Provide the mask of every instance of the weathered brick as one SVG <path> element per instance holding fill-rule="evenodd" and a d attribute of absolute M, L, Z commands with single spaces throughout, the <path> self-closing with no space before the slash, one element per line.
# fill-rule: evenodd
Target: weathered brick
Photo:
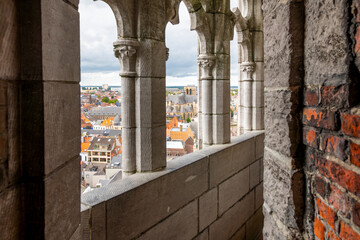
<path fill-rule="evenodd" d="M 360 167 L 360 145 L 356 144 L 352 142 L 350 144 L 350 159 L 351 163 L 358 167 Z"/>
<path fill-rule="evenodd" d="M 316 162 L 319 170 L 322 174 L 331 180 L 337 183 L 348 190 L 352 192 L 358 196 L 360 196 L 360 176 L 354 172 L 350 170 L 346 169 L 338 164 L 327 160 L 322 158 L 318 158 Z"/>
<path fill-rule="evenodd" d="M 318 176 L 315 176 L 315 182 L 314 180 L 316 192 L 324 198 L 326 198 L 326 197 L 328 190 L 328 185 L 323 179 Z"/>
<path fill-rule="evenodd" d="M 341 222 L 340 229 L 340 238 L 345 240 L 356 240 L 360 239 L 360 235 L 357 233 L 349 226 L 343 222 Z"/>
<path fill-rule="evenodd" d="M 335 211 L 334 211 L 329 207 L 320 200 L 322 199 L 317 199 L 316 204 L 317 204 L 319 213 L 322 218 L 326 220 L 327 223 L 334 229 L 335 229 L 336 213 Z"/>
<path fill-rule="evenodd" d="M 312 108 L 305 108 L 303 111 L 303 124 L 315 127 L 319 127 L 334 130 L 336 129 L 336 117 L 335 112 L 322 109 Z"/>
<path fill-rule="evenodd" d="M 321 89 L 321 102 L 323 106 L 328 106 L 337 108 L 341 108 L 348 105 L 347 104 L 348 95 L 347 88 L 344 85 L 340 86 L 323 86 Z"/>
<path fill-rule="evenodd" d="M 317 89 L 309 88 L 307 88 L 304 93 L 304 104 L 308 106 L 317 106 L 319 102 L 318 92 Z"/>
<path fill-rule="evenodd" d="M 316 236 L 317 236 L 319 240 L 323 240 L 325 235 L 325 228 L 322 222 L 316 217 L 315 216 L 314 228 L 314 232 Z"/>
<path fill-rule="evenodd" d="M 356 202 L 354 205 L 353 211 L 352 216 L 353 214 L 353 223 L 360 227 L 360 203 Z"/>
<path fill-rule="evenodd" d="M 328 234 L 327 239 L 330 240 L 340 240 L 335 234 L 332 230 L 328 230 Z"/>
<path fill-rule="evenodd" d="M 320 146 L 321 150 L 322 150 L 335 156 L 343 160 L 346 158 L 346 152 L 345 152 L 347 145 L 347 140 L 346 140 L 343 138 L 336 136 L 328 134 L 322 134 Z"/>
<path fill-rule="evenodd" d="M 341 113 L 341 129 L 344 134 L 355 137 L 360 138 L 360 116 Z"/>
<path fill-rule="evenodd" d="M 358 53 L 360 52 L 360 27 L 358 27 L 356 32 L 355 39 L 356 39 L 355 52 Z"/>
<path fill-rule="evenodd" d="M 352 204 L 352 202 L 350 198 L 344 193 L 339 190 L 339 189 L 332 185 L 330 185 L 329 195 L 328 200 L 329 204 L 330 204 L 336 209 L 343 215 L 348 218 L 350 218 L 350 212 Z"/>
<path fill-rule="evenodd" d="M 319 135 L 317 131 L 308 128 L 304 128 L 303 133 L 303 143 L 306 145 L 310 146 L 314 148 L 318 148 L 318 139 Z"/>

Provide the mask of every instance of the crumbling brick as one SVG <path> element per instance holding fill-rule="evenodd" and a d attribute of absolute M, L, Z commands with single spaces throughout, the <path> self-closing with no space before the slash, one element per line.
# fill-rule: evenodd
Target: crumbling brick
<path fill-rule="evenodd" d="M 335 228 L 335 224 L 336 218 L 337 216 L 335 211 L 334 211 L 329 207 L 320 200 L 322 199 L 317 199 L 316 203 L 317 203 L 319 214 L 334 230 Z"/>
<path fill-rule="evenodd" d="M 337 183 L 348 190 L 352 192 L 358 196 L 360 196 L 360 176 L 354 172 L 350 170 L 346 169 L 338 164 L 327 160 L 322 158 L 318 158 L 316 162 L 318 169 L 324 176 Z"/>
<path fill-rule="evenodd" d="M 350 144 L 350 159 L 351 163 L 358 167 L 360 167 L 360 145 L 356 144 L 352 142 Z"/>
<path fill-rule="evenodd" d="M 327 110 L 314 108 L 307 108 L 303 110 L 303 124 L 315 127 L 319 127 L 327 129 L 334 130 L 336 129 L 336 117 L 335 112 Z"/>
<path fill-rule="evenodd" d="M 334 186 L 332 185 L 330 185 L 329 195 L 328 200 L 329 204 L 330 204 L 343 215 L 348 218 L 350 218 L 350 215 L 352 203 L 351 199 L 344 193 Z"/>
<path fill-rule="evenodd" d="M 325 228 L 322 222 L 316 217 L 315 218 L 314 227 L 314 231 L 315 235 L 319 240 L 323 240 L 325 235 Z"/>
<path fill-rule="evenodd" d="M 335 156 L 343 160 L 346 158 L 346 152 L 347 140 L 344 139 L 344 138 L 328 134 L 322 134 L 321 146 L 321 150 L 322 150 Z"/>
<path fill-rule="evenodd" d="M 315 89 L 307 88 L 304 93 L 304 101 L 305 105 L 310 106 L 316 106 L 318 104 L 319 100 L 318 94 L 316 90 Z"/>
<path fill-rule="evenodd" d="M 314 148 L 318 148 L 318 134 L 315 130 L 309 129 L 304 128 L 303 135 L 303 140 L 304 144 L 310 146 Z"/>
<path fill-rule="evenodd" d="M 345 240 L 356 240 L 360 239 L 360 235 L 357 233 L 349 226 L 343 222 L 341 222 L 340 229 L 340 238 Z"/>
<path fill-rule="evenodd" d="M 338 87 L 332 86 L 325 86 L 321 88 L 321 102 L 324 106 L 328 106 L 337 108 L 341 108 L 345 106 L 347 106 L 348 93 L 344 85 L 340 86 L 336 86 Z"/>
<path fill-rule="evenodd" d="M 354 137 L 360 138 L 360 116 L 341 113 L 341 129 L 344 134 Z"/>

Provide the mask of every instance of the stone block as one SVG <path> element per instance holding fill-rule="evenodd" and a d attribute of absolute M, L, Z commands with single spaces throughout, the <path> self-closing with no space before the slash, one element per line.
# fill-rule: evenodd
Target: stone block
<path fill-rule="evenodd" d="M 80 175 L 80 157 L 76 157 L 70 161 L 64 166 L 46 178 L 44 182 L 45 186 L 44 212 L 45 234 L 45 238 L 48 239 L 56 238 L 62 235 L 65 239 L 69 239 L 80 223 L 81 218 L 80 213 L 80 189 L 79 185 Z M 58 196 L 55 199 L 54 196 Z"/>
<path fill-rule="evenodd" d="M 80 225 L 79 225 L 76 230 L 70 238 L 70 240 L 82 240 L 82 230 Z"/>
<path fill-rule="evenodd" d="M 213 136 L 213 143 L 216 144 L 222 144 L 229 143 L 230 141 L 230 114 L 228 113 L 229 114 L 219 115 L 214 115 L 212 116 Z"/>
<path fill-rule="evenodd" d="M 245 230 L 245 225 L 243 225 L 231 238 L 230 240 L 242 240 L 247 238 L 245 238 L 245 234 L 246 228 Z"/>
<path fill-rule="evenodd" d="M 227 178 L 231 176 L 236 173 L 239 169 L 239 163 L 232 156 L 232 151 L 231 147 L 215 153 L 212 155 L 210 155 L 210 170 L 209 168 L 210 174 L 210 188 L 214 187 Z"/>
<path fill-rule="evenodd" d="M 8 185 L 8 171 L 7 167 L 5 163 L 0 163 L 0 192 L 4 190 Z"/>
<path fill-rule="evenodd" d="M 262 231 L 264 218 L 262 211 L 262 209 L 258 209 L 255 213 L 246 223 L 246 239 L 257 239 L 262 235 Z"/>
<path fill-rule="evenodd" d="M 7 116 L 8 120 L 7 125 L 8 123 L 8 133 L 7 146 L 8 156 L 8 172 L 10 184 L 16 182 L 20 179 L 21 175 L 21 169 L 20 171 L 21 166 L 20 155 L 20 146 L 19 127 L 20 129 L 19 120 L 19 114 L 20 116 L 19 109 L 20 109 L 18 97 L 18 92 L 19 88 L 17 84 L 8 83 L 8 92 L 7 96 L 8 98 L 8 112 Z M 1 159 L 1 152 L 0 157 Z"/>
<path fill-rule="evenodd" d="M 265 151 L 264 162 L 264 179 L 263 184 L 264 196 L 264 200 L 267 205 L 282 223 L 290 228 L 297 229 L 298 225 L 302 221 L 303 207 L 303 187 L 304 181 L 302 171 L 293 171 L 290 162 L 284 162 L 284 160 L 278 158 L 267 151 Z"/>
<path fill-rule="evenodd" d="M 7 138 L 7 134 L 0 134 L 0 163 L 5 161 L 7 159 L 7 155 L 8 151 L 7 146 L 8 139 Z"/>
<path fill-rule="evenodd" d="M 263 204 L 263 183 L 262 183 L 257 186 L 256 185 L 255 194 L 255 209 L 259 209 Z"/>
<path fill-rule="evenodd" d="M 272 215 L 270 214 L 265 210 L 263 212 L 264 216 L 264 220 L 263 237 L 264 240 L 274 240 L 272 239 L 280 240 L 297 239 L 295 238 L 291 238 L 291 236 L 289 233 L 289 237 L 284 236 L 283 232 L 280 230 Z"/>
<path fill-rule="evenodd" d="M 136 155 L 137 171 L 141 172 L 146 171 L 151 171 L 156 170 L 162 168 L 166 166 L 166 129 L 165 126 L 150 128 L 136 128 Z"/>
<path fill-rule="evenodd" d="M 254 188 L 260 181 L 260 160 L 257 161 L 250 165 L 249 170 L 250 168 L 250 189 Z"/>
<path fill-rule="evenodd" d="M 269 1 L 263 3 L 264 13 L 264 70 L 266 82 L 265 83 L 265 87 L 284 87 L 301 85 L 303 73 L 303 40 L 304 12 L 303 1 L 290 1 L 283 4 L 270 3 Z"/>
<path fill-rule="evenodd" d="M 145 39 L 140 42 L 140 45 L 137 51 L 137 56 L 136 67 L 138 76 L 144 78 L 166 78 L 166 49 L 164 41 L 158 41 L 150 39 Z M 152 19 L 154 18 L 149 18 Z M 137 25 L 140 26 L 142 25 Z"/>
<path fill-rule="evenodd" d="M 212 112 L 212 106 L 213 100 L 212 102 L 213 97 L 212 97 L 213 81 L 211 80 L 201 80 L 201 94 L 202 100 L 199 104 L 201 105 L 201 110 L 203 114 L 211 114 Z"/>
<path fill-rule="evenodd" d="M 230 80 L 230 55 L 224 54 L 216 54 L 216 64 L 215 64 L 213 72 L 214 72 L 214 79 L 219 80 Z M 227 44 L 224 41 L 223 45 Z M 224 51 L 224 49 L 221 50 Z"/>
<path fill-rule="evenodd" d="M 213 116 L 210 114 L 206 114 L 202 113 L 201 116 L 202 124 L 199 124 L 200 127 L 201 125 L 202 131 L 201 133 L 202 135 L 203 144 L 206 144 L 211 145 L 213 142 Z"/>
<path fill-rule="evenodd" d="M 199 198 L 199 230 L 201 231 L 204 229 L 214 221 L 215 221 L 217 217 L 218 197 L 218 190 L 217 188 L 213 188 L 213 189 L 207 192 Z"/>
<path fill-rule="evenodd" d="M 216 80 L 212 82 L 212 90 L 214 94 L 213 93 L 212 104 L 212 113 L 215 114 L 229 114 L 230 110 L 230 93 L 229 95 L 230 87 L 230 81 L 228 80 Z"/>
<path fill-rule="evenodd" d="M 10 188 L 0 193 L 0 217 L 2 219 L 0 222 L 1 239 L 19 239 L 23 238 L 23 229 L 20 228 L 23 221 L 21 214 L 22 212 L 22 207 L 20 186 L 15 186 L 17 187 Z"/>
<path fill-rule="evenodd" d="M 100 198 L 111 198 L 107 200 L 107 238 L 131 239 L 153 226 L 191 201 L 205 192 L 208 188 L 208 159 L 200 155 L 192 154 L 179 158 L 178 160 L 184 159 L 182 165 L 186 161 L 191 163 L 180 168 L 174 166 L 175 162 L 170 165 L 177 170 L 159 177 L 155 179 L 147 180 L 140 186 L 130 189 L 135 184 L 132 181 L 141 177 L 147 178 L 152 176 L 152 173 L 142 174 L 140 175 L 136 174 L 125 179 L 126 180 L 126 191 L 120 194 L 108 196 L 102 192 L 110 189 L 99 189 Z M 120 188 L 115 185 L 109 187 L 113 189 L 109 192 L 124 191 L 124 186 L 120 184 Z M 162 174 L 160 172 L 153 174 Z M 91 192 L 91 195 L 96 193 Z M 197 224 L 194 224 L 197 228 Z"/>
<path fill-rule="evenodd" d="M 153 239 L 164 240 L 173 239 L 175 240 L 190 239 L 194 238 L 197 234 L 198 226 L 198 204 L 197 200 L 195 200 L 185 206 L 169 217 L 146 232 L 137 239 L 142 240 Z"/>
<path fill-rule="evenodd" d="M 348 2 L 344 1 L 327 2 L 311 1 L 306 1 L 306 9 L 305 48 L 305 75 L 306 83 L 310 85 L 338 85 L 348 81 L 349 62 L 351 57 L 351 53 L 349 47 L 349 41 L 347 36 L 348 20 L 346 16 L 348 15 Z M 330 22 L 332 24 L 326 24 Z"/>
<path fill-rule="evenodd" d="M 19 29 L 21 25 L 19 20 L 18 11 L 18 5 L 11 1 L 2 1 L 0 7 L 0 22 L 4 24 L 2 29 L 0 31 L 0 36 L 2 36 L 1 44 L 2 48 L 2 51 L 0 55 L 0 62 L 2 63 L 0 67 L 0 71 L 1 81 L 6 80 L 15 80 L 19 79 L 20 69 L 19 54 L 20 50 L 19 43 Z M 5 95 L 2 96 L 2 91 L 0 88 L 0 105 L 3 105 L 2 99 Z"/>
<path fill-rule="evenodd" d="M 256 149 L 255 159 L 258 159 L 263 157 L 264 153 L 264 144 L 265 134 L 260 134 L 262 135 L 256 136 L 255 145 L 256 143 L 255 147 Z"/>
<path fill-rule="evenodd" d="M 253 31 L 252 34 L 254 43 L 253 43 L 255 47 L 254 48 L 254 61 L 257 62 L 263 62 L 264 60 L 264 34 L 261 29 L 260 31 Z M 264 80 L 264 78 L 263 77 L 261 78 L 254 78 L 254 80 Z M 257 20 L 262 23 L 263 19 L 261 18 Z M 263 68 L 259 69 L 263 72 Z M 256 65 L 256 69 L 258 66 L 260 65 Z M 257 7 L 259 7 L 258 5 Z M 263 74 L 261 75 L 263 76 Z M 261 6 L 261 3 L 260 4 Z"/>
<path fill-rule="evenodd" d="M 136 78 L 136 121 L 137 127 L 153 127 L 163 125 L 165 125 L 166 114 L 165 103 L 165 98 L 163 97 L 165 94 L 165 78 Z"/>
<path fill-rule="evenodd" d="M 260 82 L 264 82 L 264 62 L 255 62 L 255 71 L 253 72 L 253 76 L 252 76 L 254 81 Z"/>
<path fill-rule="evenodd" d="M 0 80 L 0 106 L 5 106 L 7 102 L 7 82 L 3 80 Z"/>
<path fill-rule="evenodd" d="M 264 82 L 262 81 L 254 81 L 252 84 L 252 107 L 256 108 L 263 107 L 264 107 Z"/>
<path fill-rule="evenodd" d="M 264 107 L 260 107 L 256 108 L 253 108 L 252 111 L 252 130 L 264 130 Z"/>
<path fill-rule="evenodd" d="M 235 175 L 225 181 L 219 185 L 219 205 L 218 203 L 219 211 L 219 215 L 221 215 L 228 209 L 244 196 L 245 194 L 249 192 L 249 167 L 247 167 Z"/>
<path fill-rule="evenodd" d="M 7 107 L 5 106 L 0 106 L 0 133 L 5 133 L 7 130 Z"/>
<path fill-rule="evenodd" d="M 241 142 L 237 144 L 232 147 L 232 157 L 235 164 L 239 170 L 244 168 L 249 165 L 255 161 L 255 140 L 256 139 L 252 138 L 251 139 Z"/>
<path fill-rule="evenodd" d="M 41 37 L 42 35 L 42 78 L 46 80 L 80 82 L 80 46 L 79 41 L 80 37 L 79 22 L 79 12 L 72 6 L 63 1 L 52 0 L 50 1 L 46 1 L 41 3 L 42 14 L 41 18 L 42 24 Z"/>
<path fill-rule="evenodd" d="M 209 229 L 209 239 L 212 240 L 225 239 L 229 239 L 232 235 L 236 233 L 239 228 L 249 219 L 254 212 L 254 194 L 255 193 L 251 192 L 242 199 L 242 200 L 237 203 L 231 208 L 220 218 L 211 225 Z"/>
<path fill-rule="evenodd" d="M 80 98 L 79 84 L 48 83 L 44 83 L 44 127 L 45 161 L 44 163 L 45 167 L 45 175 L 50 173 L 65 162 L 79 154 L 81 150 L 80 147 L 80 107 L 79 100 L 74 104 L 74 98 Z"/>
<path fill-rule="evenodd" d="M 208 240 L 209 236 L 208 229 L 205 229 L 204 231 L 197 236 L 194 240 Z"/>
<path fill-rule="evenodd" d="M 266 131 L 265 138 L 265 146 L 270 148 L 288 157 L 295 156 L 297 151 L 300 146 L 301 140 L 300 131 L 299 133 L 300 126 L 300 122 L 299 115 L 295 115 L 287 114 L 280 114 L 271 112 L 267 105 L 265 108 L 265 127 Z"/>
<path fill-rule="evenodd" d="M 103 203 L 98 204 L 90 208 L 91 214 L 91 231 L 90 233 L 91 235 L 89 239 L 99 239 L 99 240 L 103 239 L 105 240 L 106 238 L 106 202 L 101 202 Z"/>

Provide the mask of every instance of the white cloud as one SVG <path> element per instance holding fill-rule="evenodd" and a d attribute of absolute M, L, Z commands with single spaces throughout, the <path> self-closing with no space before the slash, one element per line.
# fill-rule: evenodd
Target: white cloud
<path fill-rule="evenodd" d="M 112 85 L 120 85 L 120 78 L 118 74 L 120 70 L 119 60 L 115 58 L 113 52 L 113 43 L 117 38 L 117 32 L 115 18 L 113 12 L 107 4 L 101 1 L 85 0 L 80 0 L 79 10 L 80 14 L 81 59 L 81 85 L 100 85 L 104 83 Z M 169 49 L 169 59 L 167 62 L 167 85 L 178 85 L 197 84 L 197 33 L 194 31 L 190 31 L 190 18 L 184 3 L 181 3 L 179 11 L 180 19 L 180 24 L 176 25 L 168 24 L 166 30 L 166 44 Z M 231 58 L 231 75 L 237 75 L 237 44 L 234 40 L 231 44 L 232 57 Z M 237 85 L 236 77 L 232 78 L 231 85 Z M 238 0 L 231 0 L 232 4 Z"/>

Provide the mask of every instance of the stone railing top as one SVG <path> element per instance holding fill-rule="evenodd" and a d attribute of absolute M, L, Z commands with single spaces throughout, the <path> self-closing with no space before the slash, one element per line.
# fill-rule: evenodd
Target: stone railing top
<path fill-rule="evenodd" d="M 85 211 L 91 207 L 106 201 L 120 195 L 139 187 L 147 183 L 166 175 L 176 171 L 182 168 L 216 153 L 245 141 L 256 137 L 264 133 L 264 131 L 253 131 L 231 139 L 231 143 L 220 145 L 214 145 L 193 153 L 188 154 L 168 162 L 167 166 L 164 170 L 155 172 L 147 173 L 138 173 L 116 182 L 114 182 L 106 186 L 99 188 L 87 193 L 81 195 L 81 211 Z"/>

